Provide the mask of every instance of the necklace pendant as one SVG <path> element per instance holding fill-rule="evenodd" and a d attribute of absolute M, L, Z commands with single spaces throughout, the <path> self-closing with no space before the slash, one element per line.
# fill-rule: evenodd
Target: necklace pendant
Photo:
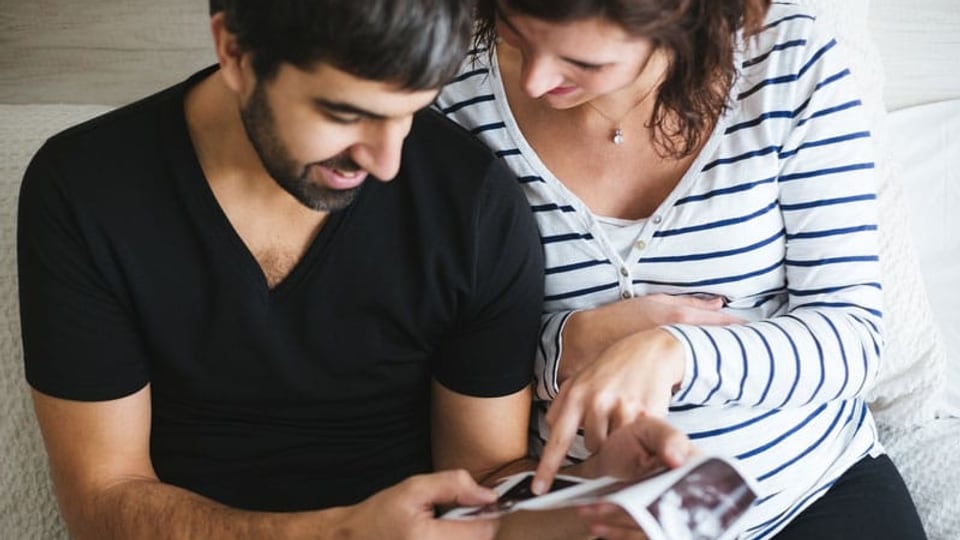
<path fill-rule="evenodd" d="M 612 138 L 612 142 L 617 145 L 623 144 L 623 132 L 619 127 L 614 130 Z"/>

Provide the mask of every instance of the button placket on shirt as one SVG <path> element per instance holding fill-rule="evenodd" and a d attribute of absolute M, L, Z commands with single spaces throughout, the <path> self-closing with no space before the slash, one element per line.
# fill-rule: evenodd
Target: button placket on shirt
<path fill-rule="evenodd" d="M 620 274 L 622 279 L 620 279 L 621 299 L 628 299 L 636 296 L 632 281 L 630 268 L 627 261 L 623 265 L 620 269 Z M 634 251 L 628 259 L 630 261 L 635 260 L 639 254 L 635 252 L 641 252 L 647 249 L 648 245 L 648 240 L 652 235 L 654 231 L 649 231 L 645 229 L 639 238 L 634 242 Z M 654 214 L 649 219 L 649 223 L 657 226 L 662 223 L 663 219 L 662 214 Z"/>

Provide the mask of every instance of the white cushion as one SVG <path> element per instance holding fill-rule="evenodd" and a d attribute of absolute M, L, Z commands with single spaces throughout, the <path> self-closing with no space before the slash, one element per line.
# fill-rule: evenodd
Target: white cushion
<path fill-rule="evenodd" d="M 23 371 L 16 272 L 16 210 L 20 183 L 29 160 L 46 138 L 66 127 L 104 112 L 107 108 L 102 106 L 24 105 L 0 105 L 0 412 L 0 497 L 0 536 L 7 538 L 37 538 L 52 539 L 67 538 L 52 492 L 44 449 L 33 411 Z"/>
<path fill-rule="evenodd" d="M 960 418 L 940 418 L 921 427 L 902 427 L 880 426 L 880 435 L 891 458 L 897 466 L 915 502 L 929 540 L 956 540 L 960 539 L 960 474 Z"/>
<path fill-rule="evenodd" d="M 909 210 L 912 235 L 925 285 L 930 297 L 931 306 L 947 353 L 946 386 L 941 407 L 945 414 L 960 416 L 960 234 L 960 145 L 960 98 L 939 103 L 906 108 L 889 114 L 889 128 L 884 146 L 885 152 L 897 164 L 898 176 L 902 179 L 904 200 Z"/>
<path fill-rule="evenodd" d="M 886 77 L 879 50 L 872 39 L 868 18 L 871 3 L 867 0 L 803 0 L 798 3 L 809 8 L 818 16 L 818 22 L 836 37 L 856 81 L 878 146 L 877 166 L 880 215 L 880 252 L 884 283 L 884 322 L 886 330 L 886 346 L 877 382 L 867 395 L 878 422 L 901 426 L 918 425 L 933 420 L 937 411 L 944 367 L 941 339 L 935 325 L 912 244 L 906 206 L 901 195 L 900 180 L 892 163 L 882 157 L 880 146 L 885 137 L 886 119 L 883 90 Z"/>

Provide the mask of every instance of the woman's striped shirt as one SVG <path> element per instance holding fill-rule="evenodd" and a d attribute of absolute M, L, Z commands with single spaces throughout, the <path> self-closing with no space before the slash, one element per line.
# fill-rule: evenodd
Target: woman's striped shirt
<path fill-rule="evenodd" d="M 815 18 L 790 5 L 774 4 L 761 35 L 745 40 L 737 56 L 738 77 L 731 92 L 730 105 L 686 175 L 642 226 L 626 257 L 607 237 L 597 217 L 548 170 L 522 136 L 508 106 L 496 64 L 484 51 L 467 61 L 459 77 L 442 91 L 436 107 L 482 139 L 517 174 L 539 224 L 546 261 L 546 299 L 535 384 L 538 397 L 548 401 L 557 394 L 556 375 L 563 323 L 572 312 L 639 295 L 708 293 L 728 298 L 727 310 L 749 322 L 730 326 L 673 325 L 666 328 L 686 347 L 686 376 L 672 402 L 668 419 L 706 450 L 736 457 L 759 481 L 763 494 L 749 515 L 745 538 L 768 538 L 821 495 L 847 469 L 864 456 L 882 453 L 863 394 L 876 375 L 883 343 L 873 148 L 863 108 L 836 42 L 819 31 Z M 541 444 L 547 432 L 541 422 L 533 442 Z M 570 457 L 587 456 L 580 443 Z"/>

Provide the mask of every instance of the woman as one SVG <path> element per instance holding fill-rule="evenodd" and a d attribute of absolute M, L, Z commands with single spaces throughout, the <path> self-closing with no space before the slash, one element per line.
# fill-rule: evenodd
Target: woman
<path fill-rule="evenodd" d="M 793 6 L 761 0 L 479 0 L 478 52 L 440 96 L 437 107 L 486 142 L 518 174 L 539 224 L 547 262 L 546 305 L 535 385 L 539 398 L 552 403 L 548 414 L 542 409 L 535 449 L 543 453 L 535 490 L 545 486 L 565 457 L 584 459 L 615 428 L 643 415 L 665 416 L 705 450 L 734 456 L 758 479 L 765 495 L 749 513 L 746 538 L 924 538 L 924 533 L 904 484 L 880 445 L 863 394 L 876 375 L 883 340 L 872 147 L 862 107 L 835 41 L 821 33 L 814 18 Z"/>

